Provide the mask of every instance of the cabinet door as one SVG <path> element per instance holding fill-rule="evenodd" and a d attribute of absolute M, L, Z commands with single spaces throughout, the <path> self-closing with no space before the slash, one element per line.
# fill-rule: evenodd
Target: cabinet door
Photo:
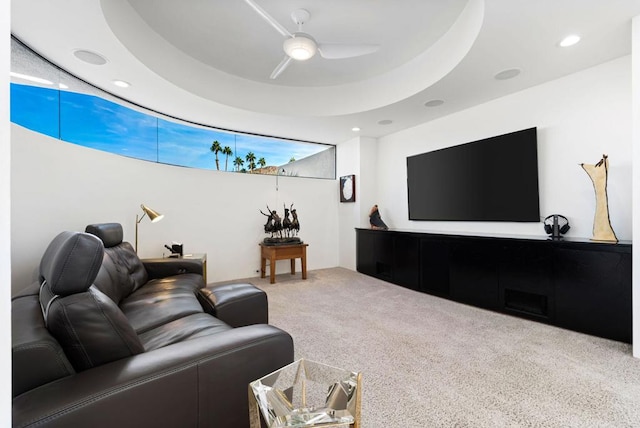
<path fill-rule="evenodd" d="M 560 326 L 585 333 L 620 341 L 631 343 L 631 254 L 613 251 L 600 251 L 596 249 L 574 249 L 556 248 L 554 255 L 556 306 L 556 323 Z"/>
<path fill-rule="evenodd" d="M 525 242 L 515 241 L 503 243 L 501 250 L 502 254 L 499 263 L 499 292 L 500 306 L 505 312 L 543 321 L 553 321 L 555 312 L 554 302 L 553 283 L 551 278 L 553 262 L 553 250 L 547 242 Z"/>
<path fill-rule="evenodd" d="M 420 249 L 419 244 L 419 239 L 413 235 L 405 234 L 399 234 L 394 237 L 394 253 L 393 276 L 393 282 L 399 285 L 415 290 L 419 290 L 419 274 L 420 270 L 419 266 L 420 260 L 419 253 Z"/>
<path fill-rule="evenodd" d="M 371 232 L 357 230 L 356 235 L 356 268 L 358 272 L 368 275 L 375 275 L 375 235 Z"/>
<path fill-rule="evenodd" d="M 421 239 L 420 246 L 420 267 L 421 271 L 420 276 L 420 290 L 429 293 L 446 297 L 450 294 L 449 271 L 449 246 L 447 242 L 443 240 L 433 239 Z"/>
<path fill-rule="evenodd" d="M 494 310 L 499 310 L 499 298 L 497 265 L 499 245 L 486 240 L 476 240 L 468 239 L 463 242 L 451 243 L 450 277 L 451 297 L 456 300 L 476 306 Z"/>
<path fill-rule="evenodd" d="M 359 272 L 386 280 L 392 281 L 393 275 L 393 265 L 394 261 L 393 252 L 393 240 L 392 234 L 386 233 L 386 231 L 366 231 L 357 230 L 356 251 L 357 255 L 356 266 Z"/>
<path fill-rule="evenodd" d="M 393 235 L 385 232 L 386 231 L 377 231 L 375 235 L 376 239 L 374 243 L 375 259 L 375 276 L 386 281 L 392 281 L 394 272 L 393 270 L 394 260 L 394 254 Z"/>

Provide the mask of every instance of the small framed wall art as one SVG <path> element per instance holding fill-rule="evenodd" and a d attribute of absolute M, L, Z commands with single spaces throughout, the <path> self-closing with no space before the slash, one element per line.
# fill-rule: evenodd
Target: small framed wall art
<path fill-rule="evenodd" d="M 356 202 L 355 185 L 355 175 L 349 175 L 340 177 L 340 202 Z"/>

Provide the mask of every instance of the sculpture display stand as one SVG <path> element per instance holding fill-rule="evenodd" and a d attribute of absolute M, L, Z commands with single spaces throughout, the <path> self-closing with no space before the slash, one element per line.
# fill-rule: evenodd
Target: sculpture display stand
<path fill-rule="evenodd" d="M 587 173 L 593 182 L 596 199 L 596 208 L 593 229 L 592 241 L 613 242 L 617 242 L 618 240 L 612 228 L 609 216 L 607 191 L 608 161 L 608 155 L 603 155 L 602 159 L 597 163 L 593 165 L 583 163 L 581 166 Z"/>

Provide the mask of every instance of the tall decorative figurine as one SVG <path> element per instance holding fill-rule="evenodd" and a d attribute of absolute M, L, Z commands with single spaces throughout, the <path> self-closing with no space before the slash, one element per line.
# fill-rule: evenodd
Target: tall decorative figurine
<path fill-rule="evenodd" d="M 593 229 L 593 235 L 592 240 L 596 241 L 613 242 L 617 242 L 618 240 L 612 228 L 609 216 L 607 191 L 608 161 L 608 156 L 603 154 L 602 159 L 594 165 L 586 164 L 581 164 L 581 166 L 587 173 L 593 182 L 596 199 L 596 208 Z"/>

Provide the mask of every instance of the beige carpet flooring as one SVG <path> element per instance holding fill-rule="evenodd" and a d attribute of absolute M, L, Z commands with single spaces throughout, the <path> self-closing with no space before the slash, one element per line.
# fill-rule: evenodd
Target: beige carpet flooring
<path fill-rule="evenodd" d="M 309 271 L 307 280 L 301 280 L 300 275 L 278 274 L 275 284 L 269 284 L 268 279 L 251 278 L 245 280 L 267 291 L 270 308 L 270 323 L 289 332 L 294 338 L 296 358 L 305 358 L 363 373 L 362 428 L 463 427 L 640 427 L 640 359 L 632 358 L 630 345 L 573 332 L 535 322 L 482 310 L 406 289 L 342 268 Z"/>

